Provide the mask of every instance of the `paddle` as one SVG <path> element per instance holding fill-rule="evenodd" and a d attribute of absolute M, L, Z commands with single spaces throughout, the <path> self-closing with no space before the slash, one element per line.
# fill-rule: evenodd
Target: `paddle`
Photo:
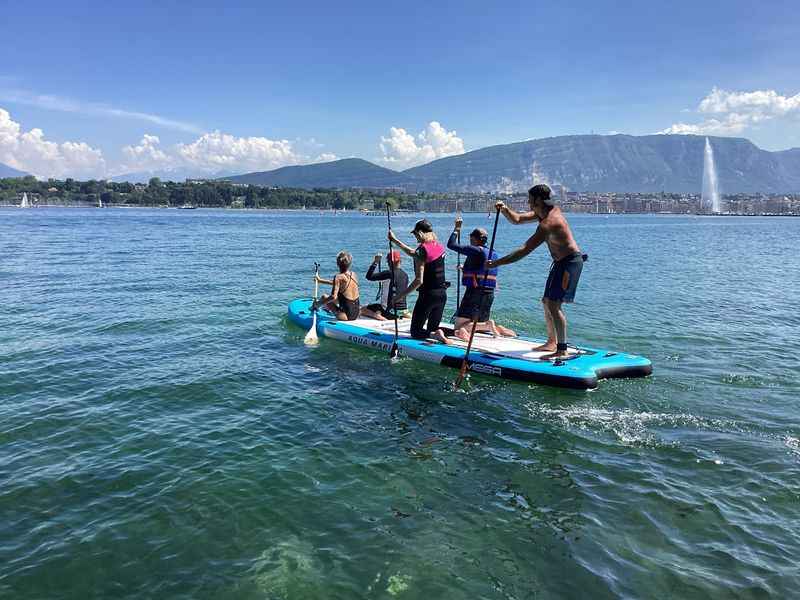
<path fill-rule="evenodd" d="M 399 354 L 399 350 L 397 341 L 399 336 L 398 327 L 398 322 L 395 298 L 397 291 L 395 284 L 395 276 L 394 263 L 391 258 L 392 248 L 391 240 L 389 242 L 389 256 L 388 260 L 390 269 L 390 274 L 391 288 L 390 286 L 392 305 L 392 311 L 394 318 L 394 338 L 389 355 L 391 359 L 397 358 Z M 391 204 L 387 200 L 386 204 L 388 231 L 391 232 L 392 230 L 391 226 L 390 213 Z"/>
<path fill-rule="evenodd" d="M 460 296 L 461 274 L 461 254 L 457 252 L 457 259 L 458 263 L 457 268 L 457 286 L 456 309 L 451 319 L 451 323 L 455 323 L 460 303 Z M 457 218 L 460 217 L 460 213 L 458 203 L 456 200 L 456 214 Z M 460 228 L 457 232 L 457 244 L 460 245 Z"/>
<path fill-rule="evenodd" d="M 468 358 L 471 348 L 476 328 L 477 320 L 481 312 L 485 296 L 483 292 L 483 287 L 488 276 L 489 269 L 487 263 L 492 257 L 500 213 L 500 209 L 497 207 L 490 245 L 486 261 L 484 261 L 484 266 L 482 278 L 479 289 L 481 292 L 478 311 L 474 313 L 471 322 L 471 328 L 470 335 L 467 347 L 459 372 L 459 374 L 454 384 L 454 389 L 459 388 L 465 376 L 468 369 Z"/>
<path fill-rule="evenodd" d="M 315 306 L 312 312 L 312 324 L 304 339 L 304 343 L 307 345 L 314 345 L 318 344 L 318 337 L 316 329 L 317 309 Z M 316 302 L 318 293 L 318 283 L 317 278 L 319 270 L 319 263 L 314 262 L 315 270 L 315 279 L 314 302 Z"/>

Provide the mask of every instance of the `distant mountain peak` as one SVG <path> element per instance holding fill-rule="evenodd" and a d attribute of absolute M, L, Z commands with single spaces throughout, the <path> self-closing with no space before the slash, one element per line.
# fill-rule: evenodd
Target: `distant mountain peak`
<path fill-rule="evenodd" d="M 17 178 L 29 176 L 30 174 L 11 167 L 3 163 L 0 163 L 0 178 Z"/>
<path fill-rule="evenodd" d="M 365 188 L 376 189 L 399 188 L 406 189 L 413 186 L 413 182 L 404 174 L 375 164 L 360 158 L 345 158 L 328 162 L 288 166 L 268 171 L 250 173 L 224 178 L 235 183 L 271 186 L 306 188 Z"/>

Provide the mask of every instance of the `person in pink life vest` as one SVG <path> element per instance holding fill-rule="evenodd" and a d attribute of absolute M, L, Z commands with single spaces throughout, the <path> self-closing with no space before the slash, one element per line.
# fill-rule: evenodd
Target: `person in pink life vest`
<path fill-rule="evenodd" d="M 413 248 L 400 241 L 390 229 L 388 235 L 388 240 L 414 259 L 415 278 L 405 290 L 400 290 L 396 297 L 396 301 L 400 301 L 415 290 L 420 292 L 413 310 L 410 331 L 412 337 L 416 339 L 432 338 L 446 344 L 451 344 L 439 326 L 447 301 L 447 288 L 449 284 L 445 279 L 445 248 L 438 240 L 429 221 L 423 218 L 416 223 L 412 232 L 418 243 L 417 247 Z"/>

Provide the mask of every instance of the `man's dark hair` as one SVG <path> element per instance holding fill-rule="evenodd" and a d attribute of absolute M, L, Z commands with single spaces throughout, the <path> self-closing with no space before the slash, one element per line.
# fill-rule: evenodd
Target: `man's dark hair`
<path fill-rule="evenodd" d="M 539 198 L 543 200 L 549 200 L 551 196 L 551 190 L 548 185 L 544 184 L 537 184 L 529 189 L 528 193 L 531 198 L 535 199 Z"/>

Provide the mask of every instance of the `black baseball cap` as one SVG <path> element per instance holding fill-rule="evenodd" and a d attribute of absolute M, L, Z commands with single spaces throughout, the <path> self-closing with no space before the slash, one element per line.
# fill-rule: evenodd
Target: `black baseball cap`
<path fill-rule="evenodd" d="M 411 232 L 412 234 L 418 232 L 424 232 L 428 233 L 433 231 L 431 223 L 426 219 L 422 219 L 417 221 L 414 227 Z"/>
<path fill-rule="evenodd" d="M 549 207 L 553 207 L 557 205 L 557 200 L 551 196 L 551 190 L 549 186 L 545 184 L 539 184 L 530 188 L 528 191 L 529 197 L 541 199 L 544 204 Z"/>

